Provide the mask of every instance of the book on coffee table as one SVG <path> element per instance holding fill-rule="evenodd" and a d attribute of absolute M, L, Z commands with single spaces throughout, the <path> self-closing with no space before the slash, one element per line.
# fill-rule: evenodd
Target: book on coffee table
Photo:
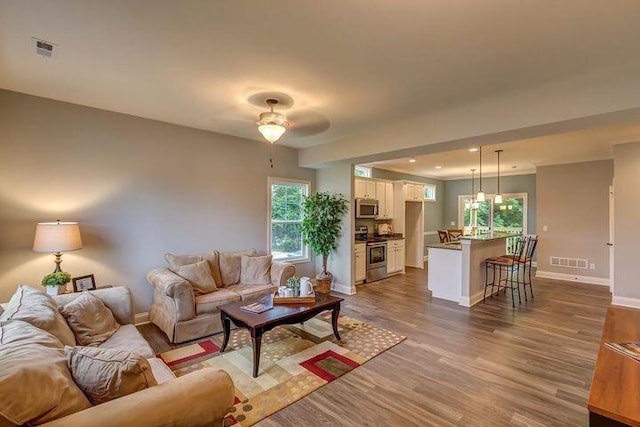
<path fill-rule="evenodd" d="M 258 314 L 262 313 L 269 310 L 273 308 L 273 307 L 274 306 L 256 302 L 245 306 L 240 307 L 240 309 L 251 313 Z"/>
<path fill-rule="evenodd" d="M 633 359 L 640 362 L 640 342 L 633 342 L 629 343 L 605 343 L 606 347 L 607 347 L 615 351 Z"/>

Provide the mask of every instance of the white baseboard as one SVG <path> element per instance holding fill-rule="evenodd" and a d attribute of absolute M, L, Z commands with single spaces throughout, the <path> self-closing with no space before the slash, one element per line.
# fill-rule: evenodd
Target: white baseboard
<path fill-rule="evenodd" d="M 615 296 L 615 294 L 612 298 L 612 303 L 610 304 L 614 305 L 635 308 L 640 308 L 640 299 L 625 297 Z"/>
<path fill-rule="evenodd" d="M 144 312 L 142 313 L 138 313 L 134 315 L 134 323 L 136 326 L 144 324 L 150 323 L 149 317 L 149 313 L 148 312 Z"/>
<path fill-rule="evenodd" d="M 352 295 L 356 294 L 355 287 L 351 287 L 351 286 L 333 282 L 331 288 L 332 291 L 347 295 Z"/>
<path fill-rule="evenodd" d="M 537 265 L 537 261 L 532 261 L 531 266 L 532 264 L 532 268 L 537 268 L 538 264 Z"/>
<path fill-rule="evenodd" d="M 536 270 L 536 278 L 543 278 L 559 280 L 566 281 L 577 282 L 602 286 L 610 286 L 610 280 L 607 278 L 601 278 L 589 276 L 585 276 L 570 274 L 552 272 Z"/>
<path fill-rule="evenodd" d="M 426 256 L 423 256 L 423 261 L 426 262 L 428 261 L 428 255 L 424 255 Z"/>
<path fill-rule="evenodd" d="M 470 307 L 482 301 L 484 296 L 484 291 L 480 291 L 482 292 L 478 292 L 470 297 L 461 297 L 459 303 L 459 305 L 466 307 Z M 498 291 L 494 292 L 495 293 Z"/>

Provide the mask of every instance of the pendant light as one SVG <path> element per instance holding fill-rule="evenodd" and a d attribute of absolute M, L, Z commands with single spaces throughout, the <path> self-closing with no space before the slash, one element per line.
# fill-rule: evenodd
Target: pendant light
<path fill-rule="evenodd" d="M 470 202 L 470 208 L 473 209 L 478 209 L 479 205 L 474 196 L 475 192 L 475 170 L 477 169 L 471 169 L 472 175 L 472 190 L 471 195 L 472 193 L 472 198 Z"/>
<path fill-rule="evenodd" d="M 260 114 L 260 119 L 257 123 L 259 131 L 266 140 L 273 144 L 283 135 L 288 125 L 284 115 L 273 110 L 275 106 L 280 102 L 276 99 L 271 98 L 266 100 L 267 105 L 270 107 L 271 112 L 265 112 Z"/>
<path fill-rule="evenodd" d="M 502 151 L 503 153 L 503 150 L 495 150 L 498 156 L 498 165 L 497 186 L 497 194 L 495 195 L 494 202 L 496 204 L 502 204 L 503 202 L 503 198 L 500 189 L 500 156 Z"/>
<path fill-rule="evenodd" d="M 480 164 L 479 169 L 480 167 L 479 174 L 479 191 L 476 196 L 477 203 L 478 202 L 484 202 L 485 200 L 485 194 L 482 189 L 482 148 L 480 145 L 479 150 L 479 156 Z"/>

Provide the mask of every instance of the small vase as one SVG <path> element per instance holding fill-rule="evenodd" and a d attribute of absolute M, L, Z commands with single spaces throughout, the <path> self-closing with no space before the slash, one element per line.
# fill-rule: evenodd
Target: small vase
<path fill-rule="evenodd" d="M 46 286 L 46 292 L 47 294 L 52 296 L 64 294 L 66 290 L 66 285 L 61 285 L 57 286 Z"/>

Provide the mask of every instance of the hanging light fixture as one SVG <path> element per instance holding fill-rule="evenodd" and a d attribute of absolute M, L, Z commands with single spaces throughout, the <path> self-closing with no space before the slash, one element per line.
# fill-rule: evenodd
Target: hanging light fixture
<path fill-rule="evenodd" d="M 266 140 L 273 144 L 284 134 L 288 125 L 284 115 L 273 110 L 275 106 L 280 102 L 276 99 L 271 98 L 266 100 L 267 105 L 270 107 L 271 112 L 265 112 L 260 114 L 260 119 L 257 123 L 259 131 Z"/>
<path fill-rule="evenodd" d="M 494 202 L 496 204 L 502 204 L 503 202 L 503 198 L 500 189 L 500 156 L 502 151 L 503 153 L 503 150 L 495 150 L 498 156 L 498 165 L 497 186 L 497 194 L 495 195 Z"/>
<path fill-rule="evenodd" d="M 479 207 L 479 203 L 476 200 L 474 196 L 475 192 L 475 170 L 477 169 L 471 169 L 472 175 L 472 193 L 471 191 L 472 197 L 470 203 L 469 201 L 470 206 L 466 208 L 476 209 L 480 208 Z"/>
<path fill-rule="evenodd" d="M 476 196 L 477 203 L 478 202 L 484 202 L 485 200 L 485 194 L 482 189 L 482 148 L 480 145 L 479 150 L 479 156 L 480 164 L 479 169 L 480 167 L 479 174 L 479 190 Z"/>

